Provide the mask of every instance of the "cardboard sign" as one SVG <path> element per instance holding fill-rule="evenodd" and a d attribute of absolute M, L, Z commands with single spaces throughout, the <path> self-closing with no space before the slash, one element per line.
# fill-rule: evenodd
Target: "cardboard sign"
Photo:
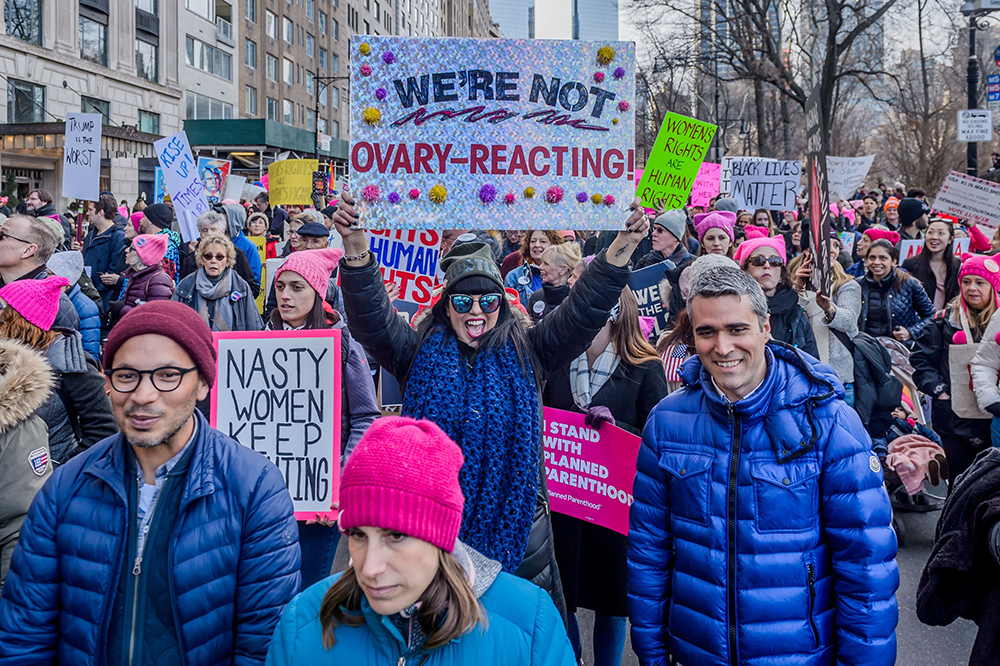
<path fill-rule="evenodd" d="M 828 177 L 828 189 L 829 197 L 833 200 L 847 200 L 861 188 L 870 169 L 875 156 L 871 155 L 860 157 L 846 157 L 826 156 L 826 162 Z"/>
<path fill-rule="evenodd" d="M 287 259 L 287 257 L 268 258 L 264 265 L 265 291 L 265 296 L 270 293 L 275 273 Z"/>
<path fill-rule="evenodd" d="M 988 142 L 993 140 L 993 111 L 989 109 L 963 109 L 958 111 L 958 118 L 957 141 L 962 142 Z"/>
<path fill-rule="evenodd" d="M 260 290 L 255 301 L 259 313 L 263 314 L 263 310 L 268 292 L 264 292 L 264 286 L 266 279 L 265 275 L 267 258 L 266 257 L 266 247 L 267 241 L 265 237 L 247 236 L 257 249 L 262 267 L 260 283 Z"/>
<path fill-rule="evenodd" d="M 703 162 L 700 167 L 691 192 L 691 206 L 708 206 L 711 199 L 718 196 L 720 191 L 721 164 Z"/>
<path fill-rule="evenodd" d="M 357 35 L 350 40 L 351 131 L 350 180 L 363 225 L 368 228 L 451 229 L 457 220 L 470 229 L 620 229 L 633 199 L 635 76 L 635 47 L 633 43 L 538 40 L 404 38 Z"/>
<path fill-rule="evenodd" d="M 832 271 L 830 252 L 830 236 L 831 222 L 830 218 L 829 187 L 827 172 L 824 121 L 822 111 L 819 86 L 812 91 L 805 106 L 806 116 L 806 137 L 808 181 L 809 247 L 812 256 L 813 270 L 809 280 L 813 291 L 830 294 Z"/>
<path fill-rule="evenodd" d="M 664 309 L 661 302 L 659 284 L 666 276 L 667 265 L 666 261 L 632 272 L 629 278 L 629 285 L 637 301 L 640 316 L 651 317 L 655 318 L 654 339 L 666 328 L 669 315 L 668 310 Z"/>
<path fill-rule="evenodd" d="M 165 183 L 171 195 L 171 200 L 180 226 L 182 238 L 186 242 L 198 239 L 200 235 L 197 228 L 197 217 L 210 210 L 202 181 L 199 177 L 196 163 L 192 155 L 186 132 L 182 131 L 171 136 L 162 138 L 154 143 L 154 149 L 163 172 Z"/>
<path fill-rule="evenodd" d="M 289 159 L 272 163 L 268 169 L 268 182 L 269 202 L 271 206 L 284 205 L 300 205 L 305 206 L 312 205 L 313 172 L 317 170 L 318 161 L 314 159 L 303 159 L 295 160 Z"/>
<path fill-rule="evenodd" d="M 933 209 L 946 215 L 978 224 L 984 224 L 994 228 L 1000 224 L 1000 184 L 955 171 L 949 171 L 933 202 Z"/>
<path fill-rule="evenodd" d="M 100 171 L 102 124 L 102 115 L 86 113 L 67 113 L 65 124 L 65 134 L 63 154 L 62 183 L 62 195 L 67 198 L 94 201 L 98 199 L 100 191 L 99 183 Z"/>
<path fill-rule="evenodd" d="M 719 197 L 731 197 L 731 185 L 732 163 L 736 160 L 767 161 L 773 161 L 773 158 L 767 158 L 747 156 L 743 157 L 739 156 L 724 156 L 721 161 L 720 170 Z"/>
<path fill-rule="evenodd" d="M 646 207 L 682 208 L 686 203 L 701 165 L 717 129 L 714 125 L 673 113 L 668 111 L 658 132 L 653 149 L 649 155 L 637 192 Z"/>
<path fill-rule="evenodd" d="M 153 203 L 163 203 L 167 191 L 162 168 L 158 166 L 155 167 L 154 182 Z"/>
<path fill-rule="evenodd" d="M 627 536 L 629 527 L 629 509 L 634 499 L 632 493 L 638 451 L 642 438 L 605 423 L 599 430 L 584 425 L 584 414 L 544 407 L 543 446 L 550 504 L 553 511 L 593 523 Z"/>
<path fill-rule="evenodd" d="M 921 253 L 924 248 L 925 241 L 921 239 L 909 240 L 900 240 L 900 264 L 906 260 Z M 968 252 L 971 241 L 971 238 L 955 238 L 953 241 L 953 254 L 960 259 L 964 253 Z"/>
<path fill-rule="evenodd" d="M 730 175 L 730 195 L 741 209 L 750 210 L 761 208 L 768 210 L 795 210 L 796 198 L 801 178 L 801 161 L 763 160 L 737 158 L 732 161 Z"/>
<path fill-rule="evenodd" d="M 218 355 L 218 376 L 211 393 L 211 425 L 238 442 L 264 455 L 278 467 L 284 477 L 298 520 L 307 520 L 330 510 L 339 499 L 342 376 L 341 371 L 341 330 L 329 329 L 304 331 L 214 332 L 213 336 Z"/>
<path fill-rule="evenodd" d="M 206 195 L 210 202 L 218 202 L 222 200 L 231 167 L 231 160 L 205 157 L 198 157 L 198 173 L 206 191 Z"/>
<path fill-rule="evenodd" d="M 380 265 L 383 279 L 397 284 L 400 288 L 400 300 L 423 305 L 430 305 L 438 265 L 441 236 L 439 232 L 432 230 L 415 231 L 393 230 L 374 230 L 369 233 L 370 250 Z"/>

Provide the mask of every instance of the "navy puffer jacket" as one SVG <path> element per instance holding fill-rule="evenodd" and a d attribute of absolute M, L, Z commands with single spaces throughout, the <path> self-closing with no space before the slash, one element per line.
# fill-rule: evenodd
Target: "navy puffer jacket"
<path fill-rule="evenodd" d="M 896 327 L 906 327 L 914 339 L 919 337 L 935 313 L 933 305 L 919 280 L 896 269 L 880 283 L 873 278 L 870 272 L 855 280 L 862 286 L 862 307 L 859 319 L 859 330 L 875 335 L 880 332 L 870 330 L 866 323 L 869 317 L 869 306 L 885 309 L 884 319 L 889 322 L 889 336 Z M 897 291 L 894 284 L 898 280 L 902 280 Z"/>
<path fill-rule="evenodd" d="M 686 387 L 664 398 L 648 418 L 638 456 L 629 534 L 628 584 L 632 645 L 643 665 L 667 665 L 669 657 L 684 665 L 890 666 L 895 662 L 898 571 L 895 560 L 897 546 L 880 466 L 858 416 L 843 401 L 843 388 L 831 368 L 786 346 L 772 342 L 766 346 L 769 368 L 764 384 L 737 404 L 723 400 L 697 356 L 686 362 L 681 373 Z"/>
<path fill-rule="evenodd" d="M 300 554 L 292 503 L 279 470 L 264 457 L 214 430 L 197 410 L 198 432 L 170 544 L 170 586 L 179 642 L 186 666 L 262 664 L 282 609 L 299 590 Z M 37 495 L 22 528 L 0 604 L 0 662 L 6 666 L 29 664 L 71 664 L 85 666 L 103 664 L 106 653 L 107 626 L 126 549 L 125 441 L 120 434 L 103 441 L 59 467 Z"/>

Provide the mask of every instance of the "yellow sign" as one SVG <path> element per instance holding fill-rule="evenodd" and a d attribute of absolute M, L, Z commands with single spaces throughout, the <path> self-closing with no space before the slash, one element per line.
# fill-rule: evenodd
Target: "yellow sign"
<path fill-rule="evenodd" d="M 255 301 L 259 311 L 262 315 L 267 294 L 265 293 L 264 286 L 266 283 L 266 238 L 254 236 L 246 236 L 256 247 L 260 256 L 261 266 L 260 290 Z"/>
<path fill-rule="evenodd" d="M 311 195 L 313 190 L 312 176 L 314 172 L 318 170 L 318 161 L 314 159 L 286 159 L 271 164 L 268 169 L 268 189 L 270 205 L 312 205 Z"/>

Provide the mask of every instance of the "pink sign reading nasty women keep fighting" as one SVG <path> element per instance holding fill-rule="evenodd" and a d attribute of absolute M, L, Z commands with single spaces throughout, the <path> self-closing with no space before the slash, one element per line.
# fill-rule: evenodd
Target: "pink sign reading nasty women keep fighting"
<path fill-rule="evenodd" d="M 639 437 L 614 426 L 605 424 L 598 430 L 584 425 L 584 414 L 545 407 L 543 440 L 548 488 L 551 507 L 553 511 L 593 523 L 627 535 L 629 526 L 629 508 L 633 501 L 632 491 L 637 455 L 641 441 Z"/>

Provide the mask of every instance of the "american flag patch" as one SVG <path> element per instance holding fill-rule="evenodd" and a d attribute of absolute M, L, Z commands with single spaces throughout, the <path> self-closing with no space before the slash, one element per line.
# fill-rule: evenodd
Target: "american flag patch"
<path fill-rule="evenodd" d="M 670 345 L 664 352 L 662 357 L 664 364 L 666 377 L 667 381 L 674 382 L 680 382 L 681 378 L 679 374 L 680 369 L 687 357 L 687 345 Z"/>
<path fill-rule="evenodd" d="M 31 451 L 28 456 L 28 461 L 34 474 L 41 477 L 47 469 L 49 461 L 49 453 L 47 447 L 40 447 Z"/>

